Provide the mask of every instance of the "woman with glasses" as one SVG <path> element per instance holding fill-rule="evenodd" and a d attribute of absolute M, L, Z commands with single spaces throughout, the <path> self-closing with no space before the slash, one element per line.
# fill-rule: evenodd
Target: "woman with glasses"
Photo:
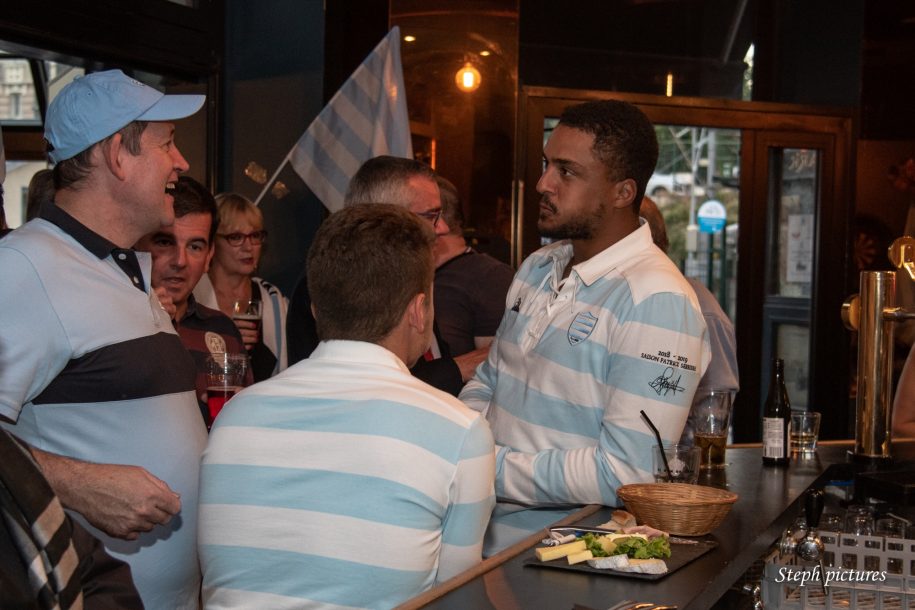
<path fill-rule="evenodd" d="M 287 368 L 285 329 L 288 301 L 277 288 L 260 278 L 254 276 L 267 235 L 263 227 L 263 216 L 261 210 L 245 197 L 235 193 L 225 193 L 215 196 L 219 212 L 218 231 L 214 241 L 215 251 L 208 273 L 202 278 L 194 292 L 195 298 L 203 304 L 218 309 L 235 320 L 247 349 L 255 381 L 261 381 Z M 260 303 L 261 323 L 233 318 L 237 301 L 255 301 Z"/>

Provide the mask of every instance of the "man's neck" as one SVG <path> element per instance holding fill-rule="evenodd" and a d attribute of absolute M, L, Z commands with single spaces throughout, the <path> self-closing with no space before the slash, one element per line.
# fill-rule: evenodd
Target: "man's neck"
<path fill-rule="evenodd" d="M 586 261 L 620 241 L 640 227 L 638 216 L 631 216 L 631 219 L 621 219 L 612 223 L 605 223 L 590 239 L 572 239 L 571 243 L 573 251 L 572 257 L 564 271 L 563 277 L 567 276 L 573 266 Z"/>
<path fill-rule="evenodd" d="M 223 267 L 212 265 L 209 272 L 214 289 L 219 294 L 225 294 L 228 296 L 236 296 L 240 297 L 247 296 L 250 290 L 250 277 L 244 274 L 230 273 L 226 271 Z"/>
<path fill-rule="evenodd" d="M 175 317 L 175 321 L 178 322 L 182 321 L 186 315 L 188 310 L 188 301 L 186 298 L 183 302 L 179 303 L 174 303 L 176 310 Z"/>
<path fill-rule="evenodd" d="M 435 267 L 438 268 L 465 252 L 467 248 L 465 238 L 461 235 L 448 234 L 437 237 L 434 248 L 435 262 Z"/>
<path fill-rule="evenodd" d="M 95 233 L 121 248 L 131 248 L 145 233 L 135 229 L 125 217 L 122 206 L 109 197 L 89 189 L 76 191 L 72 189 L 62 189 L 55 194 L 54 204 Z"/>
<path fill-rule="evenodd" d="M 376 343 L 380 346 L 383 347 L 396 355 L 408 368 L 413 366 L 417 360 L 414 357 L 411 362 L 410 346 L 406 336 L 402 333 L 394 331 Z"/>

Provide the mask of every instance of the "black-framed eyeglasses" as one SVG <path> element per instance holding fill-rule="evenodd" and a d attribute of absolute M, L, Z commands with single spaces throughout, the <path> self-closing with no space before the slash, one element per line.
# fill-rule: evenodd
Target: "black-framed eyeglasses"
<path fill-rule="evenodd" d="M 248 233 L 235 232 L 228 234 L 217 234 L 221 237 L 231 246 L 240 246 L 246 239 L 250 240 L 251 245 L 261 245 L 267 238 L 267 230 L 261 230 Z"/>
<path fill-rule="evenodd" d="M 442 215 L 443 210 L 441 208 L 436 211 L 418 212 L 417 216 L 421 217 L 431 222 L 432 226 L 435 227 L 439 221 Z"/>

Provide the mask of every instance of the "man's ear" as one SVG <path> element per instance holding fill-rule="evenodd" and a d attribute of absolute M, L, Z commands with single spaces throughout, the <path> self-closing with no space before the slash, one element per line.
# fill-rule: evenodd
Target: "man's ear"
<path fill-rule="evenodd" d="M 612 207 L 620 209 L 632 206 L 637 192 L 637 186 L 634 179 L 629 178 L 616 183 L 615 188 L 615 194 Z"/>
<path fill-rule="evenodd" d="M 410 326 L 420 333 L 424 332 L 426 325 L 426 318 L 429 314 L 427 303 L 427 295 L 423 293 L 417 293 L 411 300 L 408 305 L 406 312 L 407 320 Z"/>
<path fill-rule="evenodd" d="M 122 133 L 115 133 L 110 140 L 99 147 L 102 154 L 104 162 L 112 174 L 117 178 L 122 181 L 126 179 L 126 173 L 123 164 L 123 155 L 130 154 L 123 145 L 122 137 Z"/>

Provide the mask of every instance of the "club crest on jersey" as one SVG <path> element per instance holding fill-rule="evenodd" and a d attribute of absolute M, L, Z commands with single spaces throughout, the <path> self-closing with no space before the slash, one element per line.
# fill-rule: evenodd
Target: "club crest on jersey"
<path fill-rule="evenodd" d="M 596 325 L 598 318 L 589 312 L 583 312 L 576 315 L 569 327 L 567 335 L 569 343 L 574 346 L 588 338 L 592 332 Z"/>
<path fill-rule="evenodd" d="M 226 353 L 226 344 L 224 338 L 217 333 L 210 331 L 205 333 L 204 340 L 207 348 L 211 354 L 222 353 Z"/>

